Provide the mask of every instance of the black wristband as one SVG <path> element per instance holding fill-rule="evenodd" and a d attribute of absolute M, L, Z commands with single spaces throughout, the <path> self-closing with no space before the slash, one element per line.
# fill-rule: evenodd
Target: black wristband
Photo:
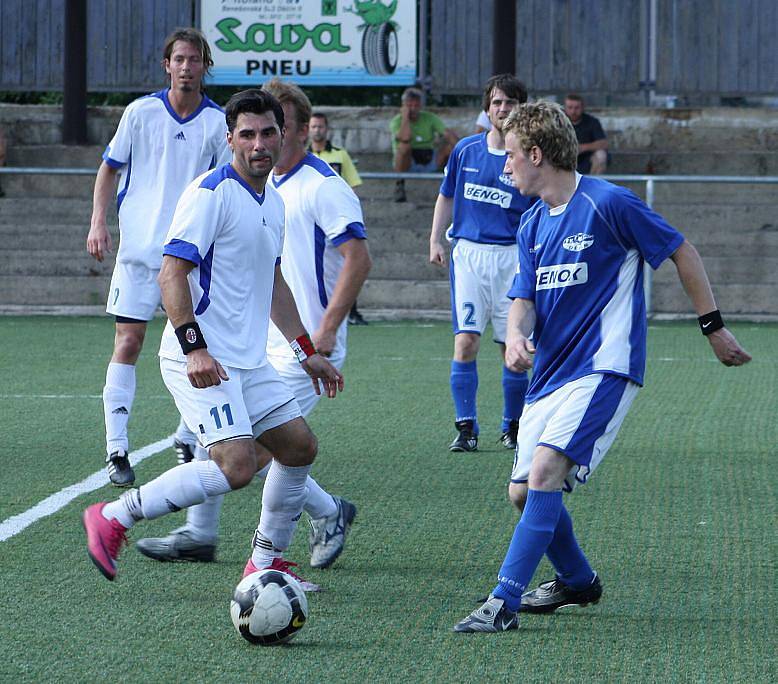
<path fill-rule="evenodd" d="M 186 355 L 192 351 L 198 349 L 207 348 L 207 345 L 203 337 L 197 322 L 193 321 L 182 325 L 176 328 L 175 332 L 183 352 Z"/>
<path fill-rule="evenodd" d="M 719 310 L 715 310 L 711 312 L 698 317 L 698 320 L 702 334 L 706 336 L 725 327 L 724 323 Z"/>

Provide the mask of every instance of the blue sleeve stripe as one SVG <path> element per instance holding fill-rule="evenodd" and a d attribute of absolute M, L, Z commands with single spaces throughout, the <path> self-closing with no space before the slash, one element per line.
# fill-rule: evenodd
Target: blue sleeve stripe
<path fill-rule="evenodd" d="M 211 301 L 209 296 L 211 284 L 213 258 L 215 243 L 213 243 L 210 248 L 205 257 L 200 264 L 200 274 L 199 283 L 203 291 L 203 294 L 195 310 L 195 315 L 200 315 L 204 313 L 210 305 Z"/>
<path fill-rule="evenodd" d="M 124 166 L 127 163 L 112 158 L 110 155 L 110 146 L 107 146 L 105 150 L 102 155 L 102 159 L 106 162 L 107 165 L 115 169 L 118 169 Z"/>
<path fill-rule="evenodd" d="M 359 222 L 354 222 L 347 225 L 344 231 L 332 239 L 331 241 L 334 246 L 338 246 L 346 242 L 351 239 L 366 239 L 367 237 L 366 231 L 364 225 Z"/>
<path fill-rule="evenodd" d="M 202 261 L 197 246 L 189 242 L 177 239 L 173 239 L 163 247 L 163 255 L 169 255 L 189 261 L 199 267 Z"/>
<path fill-rule="evenodd" d="M 276 266 L 280 265 L 281 263 L 281 256 L 277 257 L 276 262 L 275 261 Z"/>

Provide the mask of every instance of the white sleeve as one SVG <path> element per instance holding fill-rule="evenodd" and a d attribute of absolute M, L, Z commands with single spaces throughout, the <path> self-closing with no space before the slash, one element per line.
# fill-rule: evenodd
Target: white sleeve
<path fill-rule="evenodd" d="M 103 159 L 107 164 L 113 168 L 120 168 L 127 164 L 130 158 L 132 147 L 132 137 L 134 125 L 135 109 L 132 104 L 124 110 L 117 129 L 112 139 L 106 148 L 103 154 Z"/>
<path fill-rule="evenodd" d="M 491 123 L 489 119 L 488 115 L 485 111 L 481 111 L 477 118 L 476 125 L 487 130 L 491 130 Z"/>
<path fill-rule="evenodd" d="M 200 186 L 200 178 L 189 185 L 179 199 L 171 225 L 166 238 L 163 253 L 187 260 L 197 265 L 204 259 L 213 245 L 218 229 L 222 212 L 222 198 L 219 192 Z"/>
<path fill-rule="evenodd" d="M 320 183 L 314 198 L 314 212 L 316 223 L 324 232 L 327 238 L 336 246 L 352 238 L 366 238 L 364 220 L 359 200 L 354 192 L 343 179 L 338 176 L 328 176 Z"/>

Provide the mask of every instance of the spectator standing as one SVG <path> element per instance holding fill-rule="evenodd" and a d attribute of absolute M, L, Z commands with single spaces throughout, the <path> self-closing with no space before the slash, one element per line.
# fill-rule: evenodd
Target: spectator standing
<path fill-rule="evenodd" d="M 585 113 L 583 97 L 576 94 L 568 94 L 565 98 L 564 109 L 574 128 L 579 147 L 577 162 L 577 171 L 582 174 L 599 175 L 605 173 L 608 161 L 608 144 L 606 136 L 600 122 L 596 117 Z"/>
<path fill-rule="evenodd" d="M 315 112 L 310 116 L 309 129 L 310 142 L 308 151 L 325 161 L 341 176 L 352 189 L 362 184 L 362 180 L 347 150 L 333 145 L 329 139 L 328 117 L 322 112 Z M 348 315 L 348 325 L 367 325 L 367 321 L 363 317 L 357 308 L 357 302 L 355 301 Z"/>
<path fill-rule="evenodd" d="M 445 166 L 458 137 L 452 130 L 447 128 L 441 119 L 430 112 L 423 111 L 423 92 L 416 88 L 409 88 L 403 91 L 401 112 L 391 120 L 390 127 L 395 171 L 400 172 L 425 173 L 438 171 Z M 399 179 L 396 184 L 394 198 L 396 202 L 406 202 L 404 179 Z"/>

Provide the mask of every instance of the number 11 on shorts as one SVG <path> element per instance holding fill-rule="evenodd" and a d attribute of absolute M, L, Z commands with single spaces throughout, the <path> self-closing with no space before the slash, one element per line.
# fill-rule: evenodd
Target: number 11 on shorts
<path fill-rule="evenodd" d="M 222 421 L 220 416 L 219 407 L 215 406 L 210 409 L 209 412 L 213 419 L 217 430 L 222 428 Z M 221 411 L 226 419 L 228 425 L 231 426 L 234 424 L 230 405 L 227 403 L 221 406 Z"/>

